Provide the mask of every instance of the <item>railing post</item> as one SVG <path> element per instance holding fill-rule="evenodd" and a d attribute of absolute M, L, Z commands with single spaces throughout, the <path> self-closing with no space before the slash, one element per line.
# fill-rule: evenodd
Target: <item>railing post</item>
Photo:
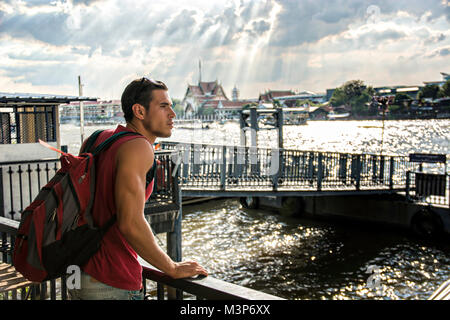
<path fill-rule="evenodd" d="M 285 171 L 284 173 L 285 168 L 285 164 L 286 152 L 283 148 L 280 148 L 279 151 L 279 173 L 277 183 L 277 188 L 281 181 L 281 185 L 283 183 L 285 176 Z"/>
<path fill-rule="evenodd" d="M 272 186 L 274 191 L 277 191 L 280 177 L 281 175 L 281 154 L 280 156 L 281 150 L 279 149 L 272 149 L 271 154 L 272 152 L 271 159 L 271 166 L 269 169 L 269 174 L 273 173 L 272 178 Z"/>
<path fill-rule="evenodd" d="M 308 163 L 308 168 L 307 175 L 308 179 L 311 184 L 313 183 L 315 167 L 314 169 L 314 152 L 310 152 L 309 154 Z"/>
<path fill-rule="evenodd" d="M 323 154 L 321 153 L 319 153 L 318 158 L 318 165 L 317 182 L 317 190 L 320 191 L 321 191 L 322 187 L 323 171 Z"/>
<path fill-rule="evenodd" d="M 339 154 L 339 177 L 342 183 L 346 184 L 347 176 L 347 154 Z"/>
<path fill-rule="evenodd" d="M 225 190 L 226 182 L 226 173 L 227 169 L 226 160 L 226 147 L 225 144 L 222 148 L 222 160 L 220 176 L 221 176 L 221 190 L 223 191 Z"/>
<path fill-rule="evenodd" d="M 394 158 L 392 157 L 390 157 L 390 170 L 389 183 L 389 187 L 392 191 L 393 187 L 394 181 L 393 182 L 394 174 Z"/>
<path fill-rule="evenodd" d="M 410 200 L 410 172 L 409 169 L 406 173 L 406 186 L 405 195 L 407 200 Z"/>
<path fill-rule="evenodd" d="M 182 259 L 182 208 L 181 200 L 182 198 L 182 192 L 178 185 L 178 176 L 176 176 L 173 183 L 175 200 L 179 203 L 179 208 L 176 217 L 174 217 L 174 226 L 172 231 L 167 233 L 167 252 L 170 258 L 176 262 L 180 262 Z M 182 300 L 182 291 L 173 289 L 174 288 L 168 288 L 168 299 L 173 299 Z"/>
<path fill-rule="evenodd" d="M 202 148 L 200 144 L 191 144 L 192 152 L 192 158 L 193 174 L 196 175 L 200 174 L 201 154 L 201 150 Z"/>
<path fill-rule="evenodd" d="M 190 166 L 192 163 L 190 156 L 191 156 L 191 145 L 186 144 L 181 156 L 182 158 L 180 166 L 181 169 L 182 167 L 183 177 L 182 175 L 183 182 L 187 182 L 188 178 L 192 173 L 192 166 L 190 169 Z"/>
<path fill-rule="evenodd" d="M 380 158 L 380 169 L 379 176 L 380 181 L 384 186 L 385 182 L 384 176 L 385 162 L 385 157 L 382 155 Z"/>
<path fill-rule="evenodd" d="M 361 171 L 362 167 L 361 162 L 361 155 L 357 155 L 356 160 L 356 190 L 360 190 L 360 185 Z"/>
<path fill-rule="evenodd" d="M 284 121 L 283 116 L 283 112 L 282 108 L 277 108 L 277 118 L 276 116 L 277 121 L 276 125 L 278 130 L 278 147 L 279 149 L 283 149 L 284 148 L 283 141 L 283 127 Z"/>
<path fill-rule="evenodd" d="M 377 183 L 378 182 L 377 171 L 377 157 L 378 156 L 374 155 L 372 157 L 372 181 L 373 183 Z"/>
<path fill-rule="evenodd" d="M 3 167 L 0 166 L 0 215 L 1 217 L 5 217 L 5 207 L 4 199 L 3 176 Z"/>

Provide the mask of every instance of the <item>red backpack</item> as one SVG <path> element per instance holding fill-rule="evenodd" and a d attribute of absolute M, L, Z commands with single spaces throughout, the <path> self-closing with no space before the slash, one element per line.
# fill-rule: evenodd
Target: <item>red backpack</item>
<path fill-rule="evenodd" d="M 13 266 L 29 280 L 36 282 L 57 278 L 65 274 L 68 266 L 73 265 L 83 266 L 98 250 L 103 236 L 116 219 L 115 215 L 104 225 L 100 227 L 94 225 L 91 209 L 93 205 L 95 190 L 95 160 L 97 155 L 123 136 L 130 134 L 139 135 L 133 132 L 120 132 L 115 134 L 91 150 L 101 130 L 97 130 L 90 136 L 83 149 L 87 151 L 76 156 L 56 150 L 62 154 L 60 158 L 61 167 L 50 181 L 42 188 L 37 196 L 33 201 L 22 213 L 13 253 Z"/>

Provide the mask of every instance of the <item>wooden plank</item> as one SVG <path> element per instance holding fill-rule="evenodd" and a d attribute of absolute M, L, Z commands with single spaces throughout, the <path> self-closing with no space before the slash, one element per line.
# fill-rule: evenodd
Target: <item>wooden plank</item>
<path fill-rule="evenodd" d="M 4 263 L 0 263 L 0 292 L 5 292 L 22 288 L 33 284 L 33 282 L 29 281 L 25 278 L 12 266 L 8 264 Z"/>
<path fill-rule="evenodd" d="M 442 284 L 441 285 L 429 298 L 428 300 L 450 300 L 450 280 L 448 280 Z"/>

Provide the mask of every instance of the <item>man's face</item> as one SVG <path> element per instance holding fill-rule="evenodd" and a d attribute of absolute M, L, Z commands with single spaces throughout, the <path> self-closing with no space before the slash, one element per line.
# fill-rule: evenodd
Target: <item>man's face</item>
<path fill-rule="evenodd" d="M 172 133 L 173 125 L 173 118 L 175 117 L 175 113 L 172 108 L 172 102 L 166 90 L 154 90 L 152 93 L 152 99 L 149 108 L 144 117 L 143 124 L 146 130 L 152 135 L 156 137 L 170 137 Z"/>

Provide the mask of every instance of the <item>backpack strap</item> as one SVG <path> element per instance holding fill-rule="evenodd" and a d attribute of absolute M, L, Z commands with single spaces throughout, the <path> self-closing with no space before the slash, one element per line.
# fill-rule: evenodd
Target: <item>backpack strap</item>
<path fill-rule="evenodd" d="M 156 157 L 154 157 L 154 162 L 152 166 L 148 172 L 147 171 L 146 178 L 146 190 L 148 186 L 156 176 L 157 162 Z M 156 181 L 155 182 L 156 184 Z"/>
<path fill-rule="evenodd" d="M 80 151 L 80 153 L 86 152 L 90 152 L 92 147 L 100 134 L 101 133 L 105 130 L 96 130 L 88 139 L 84 145 L 84 146 Z"/>
<path fill-rule="evenodd" d="M 134 135 L 143 136 L 139 133 L 135 132 L 124 131 L 115 134 L 110 137 L 97 146 L 92 152 L 93 155 L 95 156 L 102 151 L 107 148 L 121 137 L 127 135 Z"/>
<path fill-rule="evenodd" d="M 109 229 L 117 220 L 117 214 L 113 214 L 111 218 L 105 223 L 104 224 L 104 225 L 99 228 L 99 231 L 102 237 L 104 236 Z"/>

